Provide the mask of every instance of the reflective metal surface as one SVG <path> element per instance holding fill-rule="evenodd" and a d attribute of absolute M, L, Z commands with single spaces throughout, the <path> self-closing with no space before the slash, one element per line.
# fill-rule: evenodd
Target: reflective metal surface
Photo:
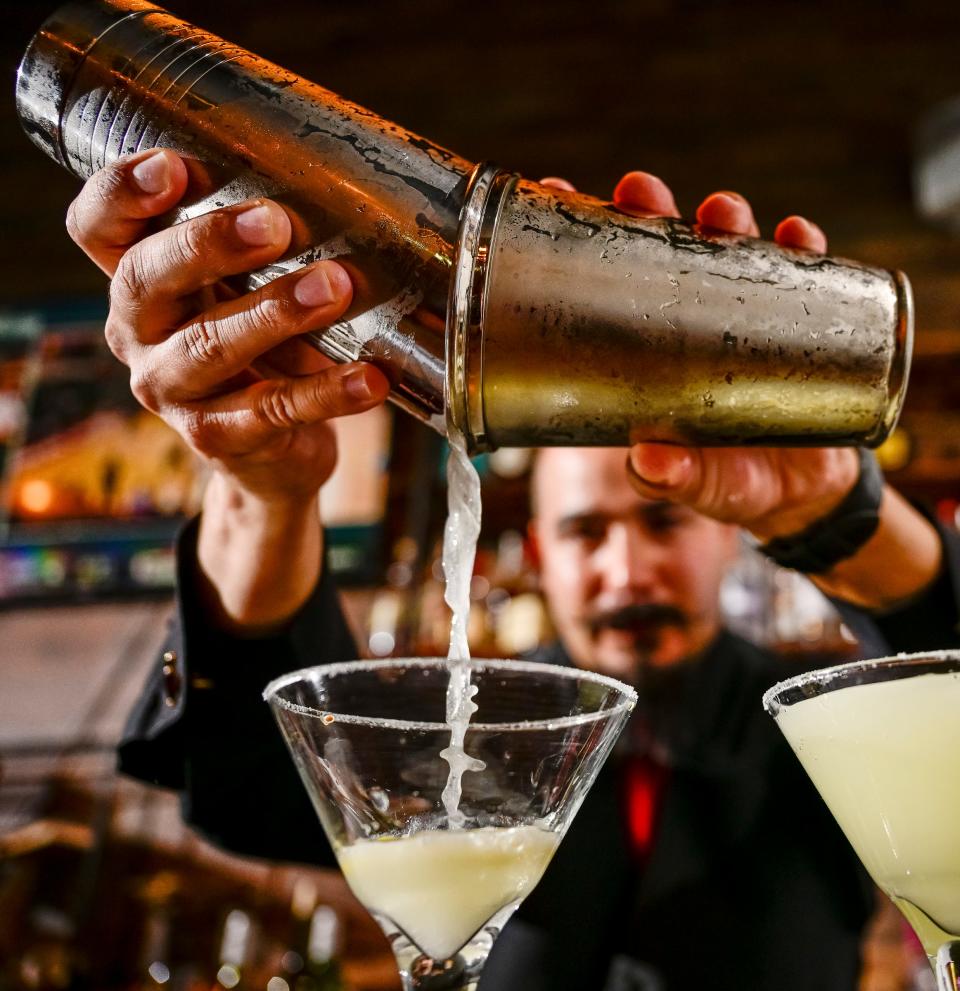
<path fill-rule="evenodd" d="M 357 288 L 354 304 L 340 324 L 312 336 L 320 350 L 339 362 L 361 358 L 376 361 L 391 377 L 394 399 L 427 420 L 443 415 L 446 304 L 453 245 L 471 164 L 295 75 L 180 20 L 143 0 L 105 0 L 65 5 L 43 26 L 28 50 L 18 75 L 17 100 L 24 126 L 38 145 L 79 176 L 86 177 L 124 154 L 156 146 L 169 147 L 197 159 L 189 198 L 172 220 L 179 221 L 246 198 L 269 196 L 284 204 L 294 217 L 295 249 L 288 258 L 250 276 L 250 288 L 320 258 L 336 257 L 349 267 Z"/>
<path fill-rule="evenodd" d="M 474 451 L 493 446 L 621 444 L 641 438 L 714 444 L 879 443 L 893 426 L 903 398 L 912 339 L 912 307 L 905 277 L 849 262 L 786 250 L 749 238 L 708 238 L 673 220 L 636 220 L 593 198 L 551 190 L 488 166 L 478 166 L 142 0 L 92 0 L 65 5 L 45 23 L 29 47 L 18 74 L 17 101 L 24 127 L 38 146 L 82 178 L 126 153 L 156 146 L 171 147 L 195 159 L 189 196 L 171 223 L 251 197 L 271 196 L 294 215 L 295 243 L 289 257 L 247 278 L 249 288 L 319 258 L 336 257 L 349 268 L 357 288 L 351 309 L 337 325 L 310 335 L 317 348 L 336 360 L 371 359 L 391 377 L 393 401 L 444 432 L 446 411 Z"/>
<path fill-rule="evenodd" d="M 633 219 L 597 200 L 550 190 L 521 179 L 503 204 L 488 254 L 483 312 L 482 430 L 492 446 L 524 444 L 534 422 L 540 444 L 616 444 L 639 439 L 724 445 L 745 443 L 810 444 L 880 443 L 893 426 L 903 398 L 912 342 L 912 306 L 904 276 L 739 236 L 704 237 L 676 219 Z"/>

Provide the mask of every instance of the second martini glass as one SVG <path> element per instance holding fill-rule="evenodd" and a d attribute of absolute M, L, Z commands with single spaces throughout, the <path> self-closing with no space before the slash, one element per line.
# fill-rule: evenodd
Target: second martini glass
<path fill-rule="evenodd" d="M 775 686 L 766 693 L 764 702 L 872 877 L 901 910 L 921 940 L 937 976 L 939 991 L 960 991 L 960 809 L 954 776 L 960 769 L 960 652 L 935 652 L 859 662 L 804 674 Z"/>
<path fill-rule="evenodd" d="M 439 658 L 331 664 L 298 671 L 270 683 L 265 692 L 349 885 L 389 938 L 406 991 L 473 991 L 496 935 L 539 880 L 636 702 L 634 690 L 609 678 L 576 669 L 518 661 L 473 660 L 469 667 L 479 709 L 465 734 L 465 752 L 484 762 L 484 770 L 464 774 L 460 826 L 449 822 L 442 798 L 449 765 L 439 756 L 451 739 L 444 717 L 449 667 Z"/>

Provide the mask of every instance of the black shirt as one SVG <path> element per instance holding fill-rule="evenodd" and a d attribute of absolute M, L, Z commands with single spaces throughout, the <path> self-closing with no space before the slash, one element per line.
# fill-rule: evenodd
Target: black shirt
<path fill-rule="evenodd" d="M 872 889 L 861 866 L 760 701 L 764 688 L 793 671 L 751 644 L 725 631 L 702 657 L 686 666 L 660 694 L 656 732 L 671 766 L 649 858 L 639 861 L 626 835 L 622 766 L 634 734 L 628 731 L 596 781 L 543 879 L 495 944 L 480 991 L 615 991 L 709 987 L 714 991 L 851 991 L 857 986 L 861 932 L 873 906 Z M 179 612 L 167 646 L 182 687 L 173 692 L 159 661 L 130 721 L 120 751 L 120 768 L 136 777 L 181 791 L 186 819 L 213 841 L 239 854 L 331 866 L 332 854 L 261 692 L 270 679 L 293 669 L 357 657 L 331 581 L 325 577 L 289 628 L 276 637 L 243 640 L 210 629 L 196 608 L 191 575 L 195 527 L 189 527 L 180 545 Z M 909 608 L 879 620 L 845 609 L 850 625 L 897 650 L 955 646 L 960 544 L 946 534 L 947 567 L 937 584 Z M 537 657 L 555 663 L 569 663 L 559 644 Z"/>

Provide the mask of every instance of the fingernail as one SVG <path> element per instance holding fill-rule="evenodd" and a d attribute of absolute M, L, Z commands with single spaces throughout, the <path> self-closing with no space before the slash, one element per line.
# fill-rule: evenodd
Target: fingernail
<path fill-rule="evenodd" d="M 323 265 L 312 269 L 299 279 L 294 288 L 294 297 L 302 305 L 309 308 L 324 306 L 334 301 L 335 294 L 329 278 Z"/>
<path fill-rule="evenodd" d="M 692 462 L 690 454 L 685 449 L 661 445 L 657 445 L 634 450 L 631 454 L 628 464 L 640 481 L 647 485 L 660 488 L 675 488 L 687 479 Z M 638 460 L 642 460 L 642 464 L 638 465 Z"/>
<path fill-rule="evenodd" d="M 808 238 L 825 238 L 823 230 L 819 226 L 803 217 L 797 216 L 790 218 L 794 224 L 800 226 Z"/>
<path fill-rule="evenodd" d="M 576 192 L 575 186 L 567 180 L 560 177 L 549 176 L 542 179 L 540 184 L 553 188 L 565 190 L 571 192 Z"/>
<path fill-rule="evenodd" d="M 774 233 L 774 240 L 782 246 L 823 253 L 827 250 L 827 239 L 822 229 L 814 223 L 801 216 L 794 215 L 785 219 L 778 224 Z"/>
<path fill-rule="evenodd" d="M 364 401 L 370 399 L 372 395 L 368 382 L 366 369 L 362 368 L 358 368 L 351 371 L 345 376 L 344 383 L 344 389 L 349 396 L 358 401 Z"/>
<path fill-rule="evenodd" d="M 738 215 L 744 215 L 750 210 L 745 200 L 737 194 L 728 192 L 715 193 L 714 200 L 722 202 L 727 209 L 734 212 Z"/>
<path fill-rule="evenodd" d="M 263 246 L 274 243 L 279 240 L 279 210 L 267 204 L 259 204 L 248 209 L 238 215 L 235 220 L 236 229 L 240 239 L 252 246 Z"/>
<path fill-rule="evenodd" d="M 747 233 L 754 223 L 751 207 L 743 197 L 735 193 L 724 191 L 712 194 L 701 204 L 696 213 L 697 222 L 705 226 L 731 232 Z"/>
<path fill-rule="evenodd" d="M 142 192 L 153 195 L 159 194 L 168 188 L 170 181 L 170 170 L 165 154 L 157 153 L 143 160 L 133 167 L 131 174 L 133 181 Z"/>
<path fill-rule="evenodd" d="M 666 215 L 677 213 L 677 207 L 672 191 L 659 177 L 649 173 L 634 171 L 625 175 L 616 186 L 613 195 L 614 202 L 622 206 L 628 206 Z"/>

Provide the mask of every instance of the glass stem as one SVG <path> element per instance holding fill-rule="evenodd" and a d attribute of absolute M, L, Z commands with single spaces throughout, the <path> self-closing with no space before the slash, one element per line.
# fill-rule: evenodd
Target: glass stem
<path fill-rule="evenodd" d="M 940 948 L 937 954 L 935 968 L 938 986 L 938 991 L 960 991 L 960 940 L 945 942 Z"/>
<path fill-rule="evenodd" d="M 476 991 L 479 980 L 479 974 L 475 971 L 470 972 L 460 969 L 459 971 L 439 970 L 417 973 L 416 970 L 402 972 L 403 991 Z"/>
<path fill-rule="evenodd" d="M 425 981 L 419 981 L 415 979 L 412 979 L 403 981 L 403 991 L 434 991 L 435 987 L 439 991 L 439 986 L 429 980 Z M 478 984 L 478 980 L 468 980 L 467 982 L 454 985 L 443 985 L 442 991 L 476 991 Z"/>
<path fill-rule="evenodd" d="M 422 954 L 415 957 L 409 954 L 397 955 L 400 972 L 404 991 L 476 991 L 482 969 L 489 951 L 489 939 L 486 945 L 471 942 L 464 947 L 459 954 L 448 960 L 435 960 Z"/>

